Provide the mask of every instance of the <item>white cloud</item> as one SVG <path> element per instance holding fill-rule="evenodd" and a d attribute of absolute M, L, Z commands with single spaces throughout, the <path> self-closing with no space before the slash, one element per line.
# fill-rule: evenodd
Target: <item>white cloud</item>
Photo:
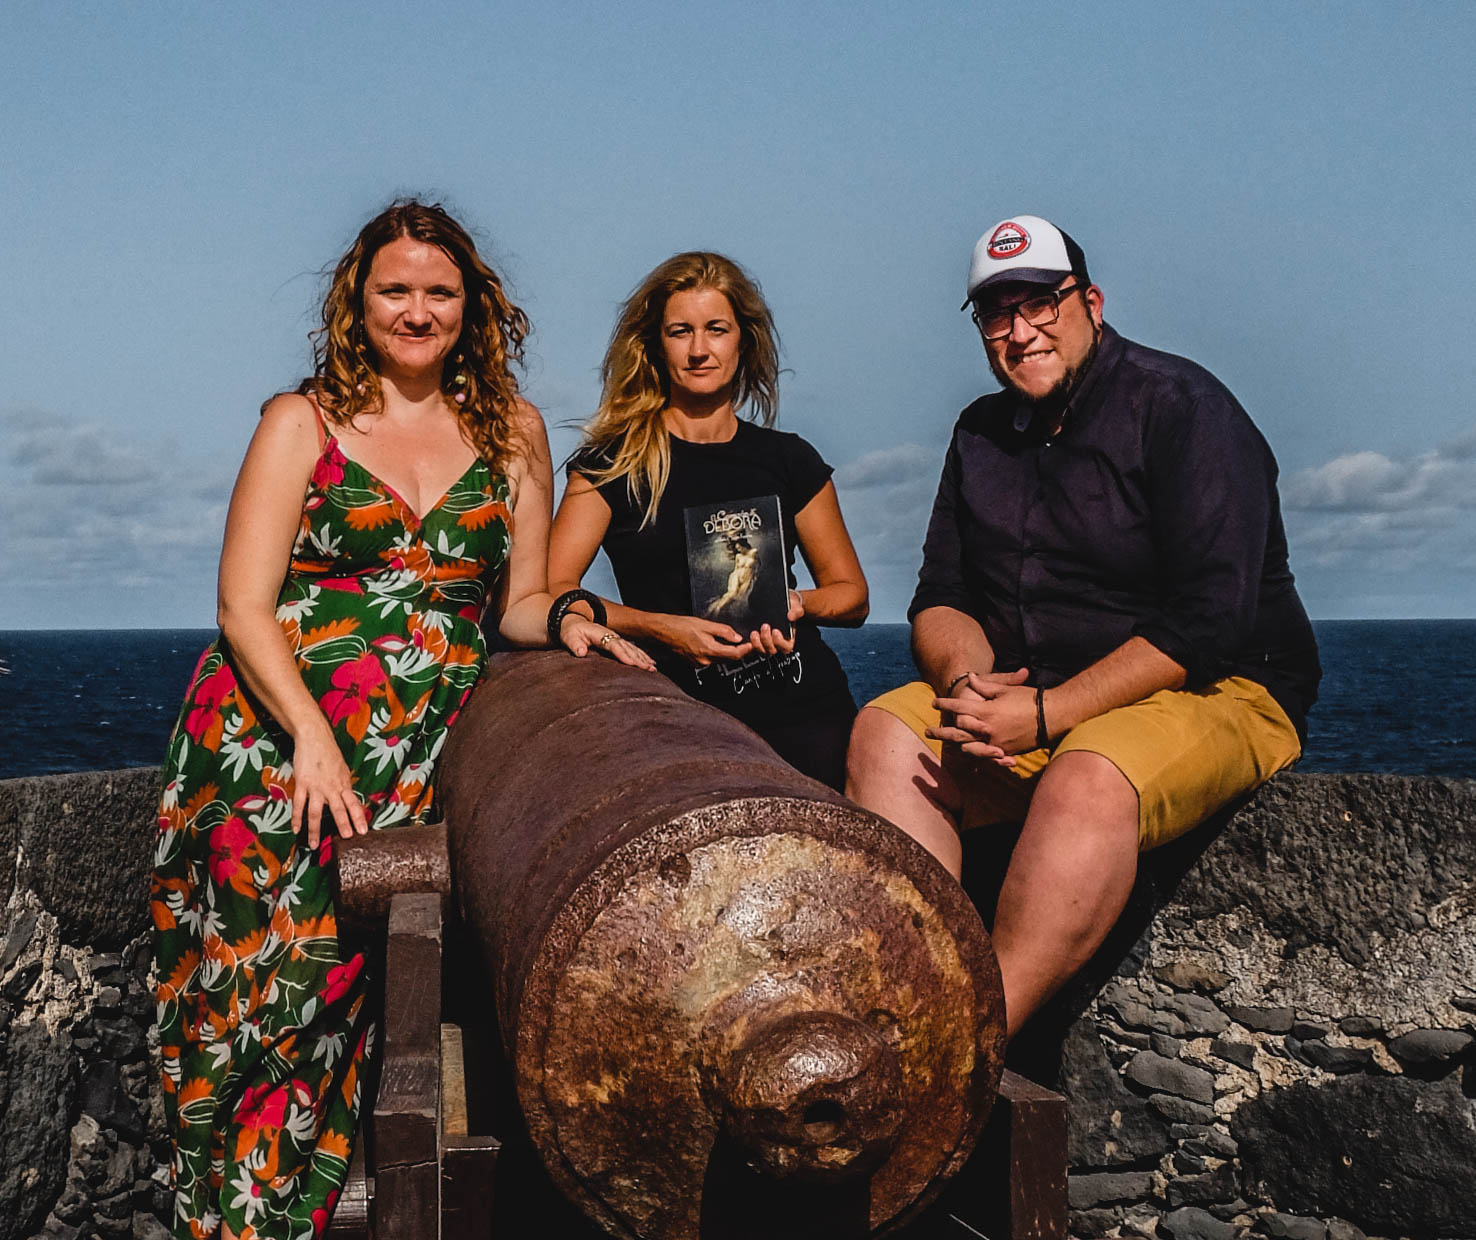
<path fill-rule="evenodd" d="M 1435 449 L 1400 459 L 1369 451 L 1344 455 L 1285 479 L 1282 489 L 1293 566 L 1304 586 L 1304 595 L 1313 614 L 1375 614 L 1367 600 L 1403 597 L 1395 615 L 1454 615 L 1471 611 L 1472 574 L 1476 567 L 1476 431 L 1476 426 Z M 1375 610 L 1382 615 L 1390 609 L 1381 603 Z"/>
<path fill-rule="evenodd" d="M 53 627 L 204 626 L 211 623 L 215 568 L 233 472 L 227 464 L 184 457 L 170 444 L 132 440 L 101 424 L 34 411 L 0 411 L 0 559 L 9 580 L 0 595 L 0 627 Z"/>
<path fill-rule="evenodd" d="M 879 621 L 902 620 L 915 585 L 922 544 L 943 461 L 944 445 L 931 449 L 910 442 L 868 453 L 838 467 L 834 479 L 845 519 L 871 588 L 872 616 Z"/>

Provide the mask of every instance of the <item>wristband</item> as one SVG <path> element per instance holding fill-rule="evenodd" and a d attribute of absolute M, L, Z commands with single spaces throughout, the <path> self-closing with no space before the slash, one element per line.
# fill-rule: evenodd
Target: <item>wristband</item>
<path fill-rule="evenodd" d="M 947 697 L 951 697 L 957 686 L 962 682 L 968 679 L 972 673 L 967 670 L 949 683 L 947 690 L 942 696 Z"/>
<path fill-rule="evenodd" d="M 1037 684 L 1035 692 L 1036 714 L 1037 723 L 1036 748 L 1045 748 L 1049 746 L 1050 740 L 1044 713 L 1044 697 L 1045 687 Z"/>
<path fill-rule="evenodd" d="M 561 624 L 575 603 L 584 602 L 590 604 L 594 622 L 601 625 L 606 624 L 606 611 L 602 600 L 592 592 L 582 589 L 574 589 L 561 594 L 550 607 L 547 618 L 546 626 L 550 644 L 556 646 L 561 644 Z"/>

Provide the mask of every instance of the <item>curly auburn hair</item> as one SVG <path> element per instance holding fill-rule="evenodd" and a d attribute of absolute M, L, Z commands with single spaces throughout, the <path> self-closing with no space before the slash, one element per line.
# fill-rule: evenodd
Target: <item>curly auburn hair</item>
<path fill-rule="evenodd" d="M 777 416 L 779 343 L 772 316 L 756 282 L 736 262 L 718 253 L 697 251 L 677 254 L 650 272 L 623 304 L 601 367 L 603 389 L 600 405 L 585 427 L 580 451 L 609 465 L 581 470 L 598 483 L 624 477 L 633 499 L 646 498 L 642 527 L 653 520 L 670 473 L 670 436 L 661 414 L 670 400 L 670 379 L 665 366 L 661 332 L 666 304 L 674 293 L 696 289 L 713 289 L 727 296 L 740 330 L 740 353 L 734 381 L 734 406 L 751 406 L 764 426 L 772 426 Z"/>
<path fill-rule="evenodd" d="M 438 203 L 426 204 L 412 198 L 398 200 L 367 223 L 336 265 L 322 308 L 322 326 L 311 332 L 315 371 L 297 390 L 315 396 L 325 415 L 339 426 L 381 408 L 382 396 L 376 356 L 364 326 L 364 291 L 374 256 L 387 244 L 404 237 L 440 248 L 456 264 L 464 280 L 465 296 L 461 334 L 443 367 L 441 386 L 476 449 L 492 466 L 502 468 L 517 451 L 515 414 L 520 390 L 510 366 L 522 362 L 524 342 L 530 329 L 525 313 L 509 299 L 497 274 L 480 258 L 470 234 Z"/>

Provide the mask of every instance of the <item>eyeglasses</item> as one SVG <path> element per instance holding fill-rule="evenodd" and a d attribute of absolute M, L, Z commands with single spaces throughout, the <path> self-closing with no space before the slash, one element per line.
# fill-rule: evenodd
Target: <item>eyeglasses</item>
<path fill-rule="evenodd" d="M 996 341 L 1009 336 L 1013 329 L 1015 315 L 1019 315 L 1028 325 L 1038 327 L 1050 325 L 1058 320 L 1060 303 L 1063 297 L 1075 292 L 1085 292 L 1085 286 L 1077 284 L 1057 289 L 1047 294 L 1029 298 L 1008 307 L 981 312 L 977 305 L 970 315 L 985 341 Z"/>

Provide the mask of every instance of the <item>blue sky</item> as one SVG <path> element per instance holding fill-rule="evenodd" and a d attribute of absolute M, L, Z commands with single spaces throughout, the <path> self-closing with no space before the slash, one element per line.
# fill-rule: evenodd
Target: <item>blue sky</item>
<path fill-rule="evenodd" d="M 406 191 L 441 199 L 474 229 L 536 325 L 525 386 L 553 425 L 581 420 L 597 399 L 597 368 L 618 302 L 652 265 L 681 248 L 719 248 L 750 267 L 771 301 L 786 349 L 780 425 L 808 436 L 835 467 L 844 511 L 873 584 L 873 618 L 902 618 L 948 433 L 959 407 L 994 384 L 960 301 L 971 244 L 1001 216 L 1027 212 L 1053 217 L 1081 241 L 1119 331 L 1203 362 L 1237 393 L 1278 453 L 1294 567 L 1313 617 L 1476 616 L 1476 319 L 1469 272 L 1476 254 L 1475 5 L 1259 5 L 474 4 L 134 5 L 60 3 L 9 12 L 0 53 L 0 267 L 8 285 L 0 301 L 0 627 L 209 626 L 215 565 L 228 490 L 263 399 L 301 377 L 323 269 L 387 200 Z"/>

